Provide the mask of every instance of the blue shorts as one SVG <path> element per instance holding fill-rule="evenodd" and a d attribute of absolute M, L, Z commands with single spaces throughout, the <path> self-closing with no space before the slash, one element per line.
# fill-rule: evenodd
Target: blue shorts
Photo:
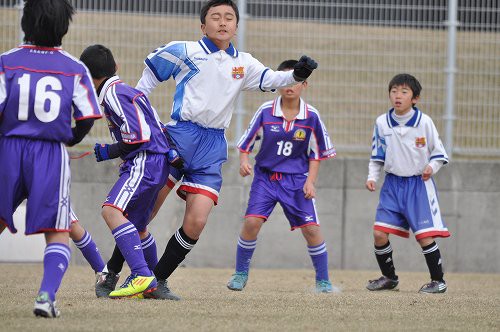
<path fill-rule="evenodd" d="M 259 167 L 255 167 L 254 178 L 251 186 L 250 195 L 246 212 L 245 217 L 257 217 L 267 220 L 271 214 L 276 204 L 280 203 L 289 222 L 292 230 L 311 225 L 319 225 L 319 220 L 318 218 L 314 199 L 305 199 L 303 189 L 307 176 L 302 174 L 291 174 L 268 172 Z"/>
<path fill-rule="evenodd" d="M 19 137 L 0 137 L 0 158 L 3 162 L 0 168 L 0 181 L 1 185 L 0 196 L 0 222 L 4 223 L 13 234 L 17 232 L 13 220 L 13 213 L 25 198 L 27 200 L 25 235 L 48 232 L 68 232 L 70 227 L 70 187 L 71 175 L 68 154 L 64 145 L 58 142 L 35 140 Z"/>
<path fill-rule="evenodd" d="M 124 216 L 136 227 L 139 232 L 145 231 L 151 215 L 158 193 L 166 182 L 169 172 L 169 167 L 166 156 L 167 155 L 150 153 L 141 150 L 134 158 L 127 160 L 121 165 L 119 178 L 109 193 L 107 198 L 102 206 L 111 206 L 123 212 Z"/>
<path fill-rule="evenodd" d="M 225 136 L 224 129 L 205 128 L 188 121 L 180 121 L 167 124 L 168 132 L 176 145 L 179 153 L 184 160 L 184 166 L 182 170 L 173 177 L 179 179 L 183 176 L 182 183 L 177 191 L 178 195 L 185 200 L 187 193 L 201 194 L 210 198 L 217 204 L 219 193 L 222 183 L 222 165 L 227 159 L 227 142 Z"/>
<path fill-rule="evenodd" d="M 449 237 L 450 234 L 441 216 L 438 200 L 437 190 L 434 182 L 432 178 L 426 181 L 421 180 L 421 176 L 401 177 L 388 173 L 385 178 L 380 194 L 380 200 L 377 208 L 374 229 L 380 231 L 397 235 L 408 238 L 410 228 L 417 240 L 428 237 Z"/>

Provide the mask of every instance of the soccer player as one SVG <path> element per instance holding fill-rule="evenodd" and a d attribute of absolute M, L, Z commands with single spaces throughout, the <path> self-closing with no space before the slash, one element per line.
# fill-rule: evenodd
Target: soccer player
<path fill-rule="evenodd" d="M 249 54 L 236 50 L 231 42 L 236 32 L 239 18 L 237 5 L 232 0 L 210 0 L 205 3 L 200 11 L 201 29 L 204 37 L 198 41 L 171 42 L 148 55 L 145 61 L 146 67 L 136 87 L 147 95 L 159 84 L 171 78 L 175 80 L 176 86 L 171 113 L 172 121 L 167 124 L 167 130 L 178 149 L 185 162 L 182 174 L 183 180 L 177 192 L 186 202 L 186 209 L 182 225 L 170 239 L 165 250 L 154 271 L 157 280 L 166 280 L 194 247 L 204 228 L 212 208 L 217 202 L 222 183 L 221 166 L 227 159 L 227 143 L 225 137 L 225 130 L 229 125 L 238 95 L 243 90 L 256 90 L 267 91 L 306 80 L 317 66 L 316 62 L 309 57 L 303 56 L 291 72 L 275 72 L 267 68 Z M 166 288 L 164 294 L 169 294 Z"/>
<path fill-rule="evenodd" d="M 374 191 L 382 169 L 386 172 L 385 180 L 380 193 L 379 203 L 376 212 L 374 227 L 374 237 L 375 255 L 382 274 L 379 279 L 369 281 L 367 288 L 372 291 L 395 289 L 399 283 L 392 256 L 393 251 L 389 239 L 389 233 L 408 238 L 410 228 L 420 245 L 430 272 L 431 281 L 420 288 L 420 293 L 444 293 L 447 288 L 443 275 L 440 251 L 434 237 L 449 237 L 450 233 L 441 217 L 436 186 L 432 178 L 444 164 L 448 164 L 448 157 L 432 119 L 415 106 L 420 96 L 421 86 L 416 78 L 408 74 L 398 74 L 389 83 L 389 97 L 392 107 L 387 113 L 381 115 L 376 119 L 372 142 L 372 150 L 366 187 L 370 191 Z"/>
<path fill-rule="evenodd" d="M 332 287 L 328 274 L 328 257 L 326 245 L 321 231 L 314 198 L 316 194 L 315 185 L 321 160 L 335 157 L 336 153 L 318 111 L 301 98 L 301 93 L 306 89 L 308 82 L 304 81 L 293 86 L 279 89 L 280 98 L 265 103 L 258 109 L 238 145 L 240 152 L 240 175 L 244 177 L 252 174 L 252 167 L 249 161 L 249 154 L 253 149 L 256 140 L 261 139 L 260 150 L 256 156 L 255 173 L 250 192 L 250 196 L 243 226 L 238 240 L 236 256 L 236 270 L 226 286 L 232 290 L 241 291 L 247 283 L 250 262 L 257 243 L 257 236 L 263 224 L 270 216 L 276 204 L 280 203 L 293 231 L 299 227 L 307 243 L 307 247 L 316 273 L 316 292 L 332 293 Z M 277 69 L 279 71 L 290 71 L 297 64 L 297 60 L 288 60 L 281 63 Z"/>
<path fill-rule="evenodd" d="M 52 318 L 60 316 L 55 297 L 70 260 L 69 236 L 70 224 L 70 175 L 69 158 L 65 145 L 72 146 L 80 142 L 92 127 L 94 119 L 102 117 L 89 73 L 82 63 L 61 49 L 62 38 L 67 32 L 74 10 L 67 0 L 27 0 L 24 4 L 21 26 L 24 32 L 24 44 L 0 55 L 0 160 L 5 161 L 0 169 L 0 182 L 2 186 L 0 197 L 0 220 L 13 234 L 17 231 L 13 222 L 13 213 L 23 200 L 27 198 L 26 229 L 25 234 L 45 233 L 46 244 L 43 277 L 34 308 L 34 315 Z M 75 127 L 71 127 L 71 116 L 75 119 Z"/>
<path fill-rule="evenodd" d="M 169 172 L 167 157 L 169 147 L 157 114 L 147 98 L 143 93 L 123 83 L 116 74 L 117 67 L 111 51 L 102 45 L 93 45 L 86 48 L 81 55 L 80 59 L 89 69 L 108 123 L 110 133 L 115 143 L 111 144 L 95 144 L 94 151 L 98 162 L 121 157 L 124 161 L 120 168 L 120 177 L 109 193 L 102 207 L 102 215 L 113 235 L 117 245 L 131 269 L 131 274 L 121 287 L 109 293 L 109 298 L 120 298 L 148 296 L 157 289 L 157 281 L 146 261 L 138 232 L 145 231 L 158 193 L 166 182 Z"/>

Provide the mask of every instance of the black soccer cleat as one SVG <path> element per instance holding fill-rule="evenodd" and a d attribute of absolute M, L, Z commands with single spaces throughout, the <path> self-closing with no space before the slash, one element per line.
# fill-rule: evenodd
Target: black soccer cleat
<path fill-rule="evenodd" d="M 385 276 L 381 276 L 379 279 L 375 280 L 369 280 L 368 284 L 367 284 L 366 288 L 371 291 L 390 290 L 398 290 L 397 287 L 399 282 L 397 279 L 395 280 L 389 278 Z"/>
<path fill-rule="evenodd" d="M 444 280 L 440 281 L 437 281 L 433 280 L 429 283 L 425 284 L 420 288 L 419 293 L 433 294 L 446 292 L 447 288 L 447 284 Z"/>
<path fill-rule="evenodd" d="M 103 297 L 108 298 L 109 294 L 114 291 L 117 283 L 119 279 L 119 274 L 118 274 L 111 271 L 107 272 L 98 273 L 97 275 L 95 287 L 96 296 L 99 298 Z"/>
<path fill-rule="evenodd" d="M 168 281 L 164 279 L 162 280 L 158 280 L 157 283 L 157 287 L 156 289 L 152 291 L 147 293 L 143 293 L 145 299 L 173 300 L 177 301 L 181 300 L 181 298 L 172 292 L 169 288 L 167 282 Z"/>

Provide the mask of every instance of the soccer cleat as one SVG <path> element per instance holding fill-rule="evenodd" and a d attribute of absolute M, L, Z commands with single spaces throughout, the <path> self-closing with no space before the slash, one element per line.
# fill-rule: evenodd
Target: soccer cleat
<path fill-rule="evenodd" d="M 319 293 L 332 293 L 333 291 L 331 282 L 328 280 L 316 280 L 316 292 Z"/>
<path fill-rule="evenodd" d="M 136 274 L 131 274 L 119 288 L 109 293 L 109 298 L 115 299 L 124 298 L 130 298 L 137 297 L 137 295 L 143 293 L 145 294 L 155 290 L 157 286 L 157 282 L 154 275 L 150 276 L 139 276 Z"/>
<path fill-rule="evenodd" d="M 34 312 L 35 316 L 39 317 L 52 318 L 56 318 L 60 316 L 60 312 L 56 306 L 56 301 L 52 302 L 47 292 L 40 292 L 35 300 L 34 308 Z"/>
<path fill-rule="evenodd" d="M 119 274 L 118 274 L 111 271 L 98 273 L 96 275 L 95 293 L 98 298 L 104 297 L 108 297 L 111 292 L 115 290 L 116 285 L 119 279 Z"/>
<path fill-rule="evenodd" d="M 238 291 L 242 291 L 243 289 L 246 285 L 248 278 L 248 273 L 246 272 L 235 272 L 227 284 L 227 287 L 231 290 Z"/>
<path fill-rule="evenodd" d="M 432 280 L 431 282 L 424 285 L 420 288 L 419 293 L 425 293 L 429 294 L 442 293 L 446 292 L 447 288 L 447 285 L 445 281 L 438 281 Z"/>
<path fill-rule="evenodd" d="M 171 300 L 177 301 L 181 300 L 181 298 L 172 292 L 169 288 L 166 280 L 162 279 L 164 280 L 158 280 L 156 289 L 150 292 L 146 293 L 144 293 L 144 298 L 149 299 Z"/>
<path fill-rule="evenodd" d="M 379 279 L 375 280 L 369 280 L 368 284 L 367 284 L 366 288 L 371 291 L 390 290 L 397 290 L 397 287 L 399 282 L 400 281 L 391 279 L 385 276 L 381 276 Z"/>

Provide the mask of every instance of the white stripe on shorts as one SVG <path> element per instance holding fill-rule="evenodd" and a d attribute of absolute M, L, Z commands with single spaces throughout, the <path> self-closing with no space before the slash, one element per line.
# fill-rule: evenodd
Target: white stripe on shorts
<path fill-rule="evenodd" d="M 113 204 L 114 205 L 124 211 L 130 201 L 134 195 L 141 182 L 142 178 L 144 177 L 145 165 L 147 155 L 145 151 L 141 151 L 134 157 L 133 161 L 133 165 L 130 170 L 129 177 L 124 184 L 120 190 Z"/>
<path fill-rule="evenodd" d="M 69 194 L 70 192 L 70 188 L 71 174 L 69 164 L 69 157 L 65 145 L 62 143 L 60 143 L 61 161 L 61 166 L 59 186 L 58 209 L 56 221 L 55 229 L 64 229 L 66 230 L 70 228 L 70 198 Z"/>

